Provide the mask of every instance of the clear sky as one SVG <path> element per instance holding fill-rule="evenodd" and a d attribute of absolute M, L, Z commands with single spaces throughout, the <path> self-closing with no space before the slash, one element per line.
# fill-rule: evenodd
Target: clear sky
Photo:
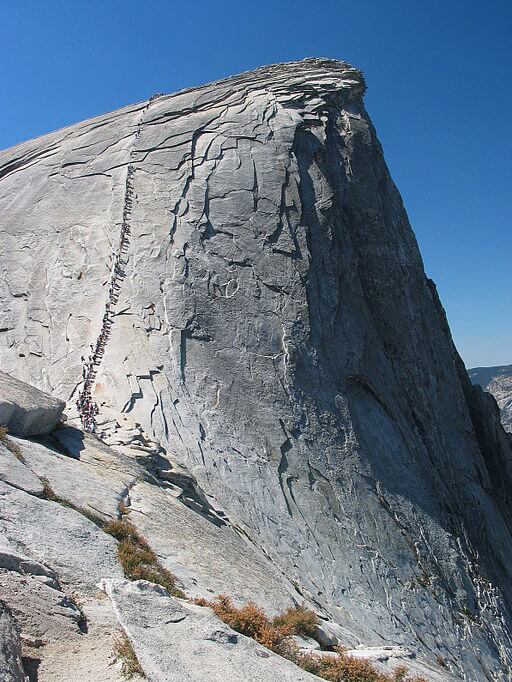
<path fill-rule="evenodd" d="M 346 60 L 364 71 L 368 85 L 367 108 L 377 128 L 391 172 L 401 192 L 420 245 L 428 275 L 436 281 L 458 347 L 468 367 L 512 363 L 512 5 L 511 1 L 434 0 L 258 0 L 209 0 L 0 0 L 0 148 L 149 97 L 156 92 L 170 92 L 266 64 L 312 56 L 328 56 Z"/>

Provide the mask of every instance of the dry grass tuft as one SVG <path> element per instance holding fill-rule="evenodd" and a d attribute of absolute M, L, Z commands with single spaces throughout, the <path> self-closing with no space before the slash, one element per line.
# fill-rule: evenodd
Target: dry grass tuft
<path fill-rule="evenodd" d="M 121 501 L 120 503 L 119 501 L 118 508 L 119 514 L 122 516 L 129 514 L 131 510 L 130 509 L 130 508 L 125 505 L 123 501 Z"/>
<path fill-rule="evenodd" d="M 114 641 L 114 653 L 116 660 L 121 660 L 121 667 L 123 675 L 128 678 L 132 678 L 135 674 L 145 678 L 145 674 L 137 658 L 130 641 L 125 633 L 123 633 Z"/>
<path fill-rule="evenodd" d="M 125 519 L 108 522 L 103 525 L 103 530 L 118 540 L 118 557 L 126 577 L 132 580 L 146 580 L 161 585 L 173 596 L 183 598 L 186 594 L 178 587 L 176 577 L 160 564 L 155 553 L 133 525 Z"/>
<path fill-rule="evenodd" d="M 394 672 L 393 681 L 396 682 L 406 682 L 408 670 L 405 666 L 402 665 L 395 668 Z M 418 678 L 415 679 L 418 680 Z"/>
<path fill-rule="evenodd" d="M 255 604 L 250 602 L 239 608 L 234 606 L 230 597 L 226 595 L 219 595 L 212 601 L 201 599 L 193 600 L 197 605 L 210 607 L 218 617 L 236 631 L 253 639 L 267 648 L 284 656 L 288 647 L 287 639 L 292 633 L 283 627 L 273 625 L 262 609 Z"/>
<path fill-rule="evenodd" d="M 319 619 L 313 610 L 309 609 L 304 605 L 301 606 L 288 608 L 285 612 L 275 617 L 272 622 L 273 626 L 285 628 L 290 634 L 315 638 L 316 628 Z"/>
<path fill-rule="evenodd" d="M 0 443 L 6 447 L 20 462 L 25 463 L 22 452 L 20 446 L 9 438 L 8 429 L 5 425 L 0 425 Z"/>

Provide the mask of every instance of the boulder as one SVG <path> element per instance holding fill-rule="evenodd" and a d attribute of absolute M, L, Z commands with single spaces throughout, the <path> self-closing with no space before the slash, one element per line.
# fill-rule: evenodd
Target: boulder
<path fill-rule="evenodd" d="M 322 647 L 334 647 L 342 644 L 345 645 L 355 643 L 350 636 L 349 632 L 336 623 L 331 621 L 320 620 L 315 627 L 314 635 L 316 640 L 320 643 Z"/>
<path fill-rule="evenodd" d="M 320 651 L 321 648 L 319 643 L 314 639 L 310 637 L 304 636 L 300 636 L 296 635 L 291 638 L 293 642 L 301 651 L 305 653 L 309 653 L 312 651 Z"/>
<path fill-rule="evenodd" d="M 63 401 L 49 395 L 36 388 L 0 371 L 0 425 L 6 426 L 11 434 L 24 437 L 34 436 L 50 433 L 61 420 L 65 405 Z"/>
<path fill-rule="evenodd" d="M 390 659 L 398 659 L 402 660 L 406 659 L 410 660 L 415 658 L 415 654 L 406 648 L 399 646 L 380 646 L 367 647 L 363 645 L 359 645 L 356 649 L 347 650 L 346 654 L 357 659 L 370 660 L 376 662 L 384 662 Z"/>

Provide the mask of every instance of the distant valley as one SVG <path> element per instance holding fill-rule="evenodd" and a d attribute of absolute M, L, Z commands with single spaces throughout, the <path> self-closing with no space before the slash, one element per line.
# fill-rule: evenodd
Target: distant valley
<path fill-rule="evenodd" d="M 502 424 L 506 431 L 512 434 L 512 364 L 499 366 L 489 367 L 479 367 L 468 370 L 469 376 L 473 384 L 478 384 L 486 391 L 490 392 L 495 398 L 500 408 L 501 418 Z"/>

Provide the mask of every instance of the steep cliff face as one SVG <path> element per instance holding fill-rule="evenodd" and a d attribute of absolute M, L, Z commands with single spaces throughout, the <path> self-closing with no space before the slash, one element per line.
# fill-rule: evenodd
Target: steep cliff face
<path fill-rule="evenodd" d="M 194 475 L 212 506 L 223 510 L 307 596 L 345 627 L 351 643 L 412 643 L 429 657 L 442 656 L 465 680 L 507 679 L 512 672 L 512 545 L 509 491 L 512 453 L 494 412 L 481 408 L 459 359 L 433 285 L 426 279 L 418 249 L 399 195 L 389 175 L 376 134 L 363 105 L 364 83 L 361 73 L 341 61 L 309 60 L 263 68 L 203 87 L 150 100 L 17 146 L 0 154 L 0 196 L 2 238 L 0 348 L 2 369 L 66 400 L 71 408 L 83 387 L 83 356 L 95 355 L 90 394 L 99 407 L 97 432 L 107 429 L 111 410 L 125 413 Z"/>

